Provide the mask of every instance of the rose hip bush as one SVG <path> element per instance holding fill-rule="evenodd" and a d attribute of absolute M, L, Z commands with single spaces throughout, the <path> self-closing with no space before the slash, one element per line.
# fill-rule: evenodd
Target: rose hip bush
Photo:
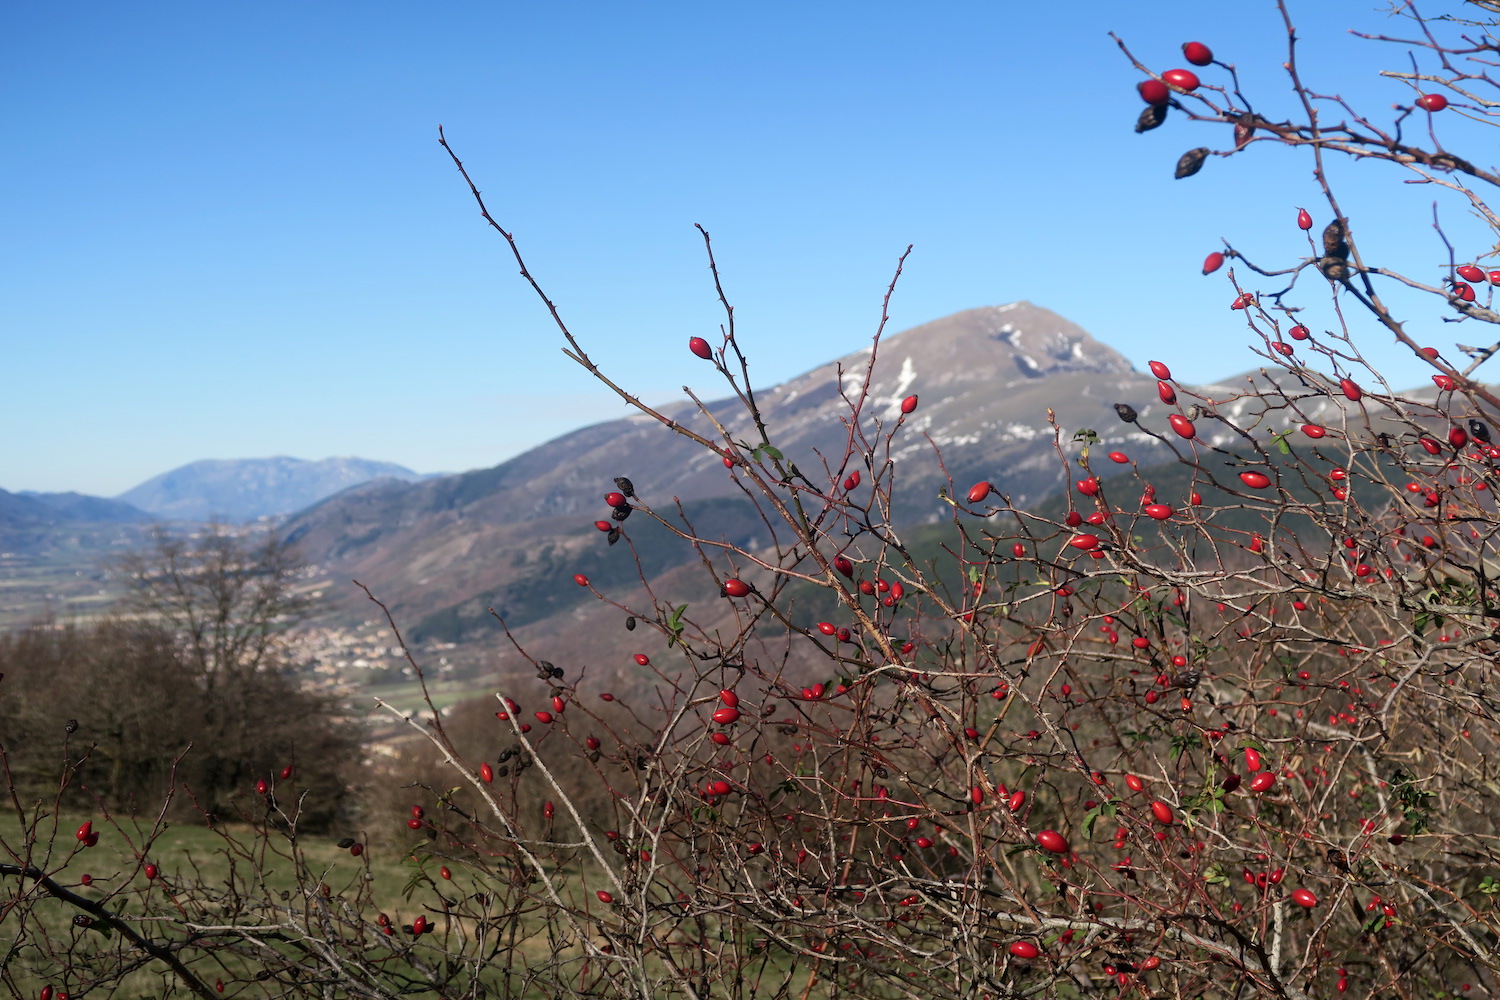
<path fill-rule="evenodd" d="M 223 833 L 234 874 L 218 883 L 136 846 L 115 855 L 107 887 L 81 874 L 103 822 L 71 839 L 35 818 L 4 868 L 18 935 L 4 977 L 15 995 L 114 988 L 139 968 L 198 995 L 835 997 L 1330 996 L 1434 997 L 1495 991 L 1500 932 L 1495 709 L 1498 402 L 1473 373 L 1495 350 L 1417 339 L 1413 319 L 1497 323 L 1481 250 L 1457 250 L 1438 276 L 1367 259 L 1321 163 L 1348 155 L 1431 185 L 1500 230 L 1483 197 L 1497 178 L 1443 143 L 1446 121 L 1491 122 L 1495 41 L 1483 25 L 1411 19 L 1413 58 L 1387 76 L 1411 93 L 1383 118 L 1366 118 L 1306 85 L 1292 44 L 1286 65 L 1304 117 L 1273 123 L 1240 91 L 1226 43 L 1181 42 L 1190 70 L 1136 62 L 1146 106 L 1136 130 L 1212 128 L 1228 147 L 1195 146 L 1177 166 L 1186 179 L 1217 158 L 1288 146 L 1318 161 L 1319 187 L 1292 198 L 1281 262 L 1250 261 L 1228 241 L 1201 269 L 1228 277 L 1226 331 L 1243 328 L 1267 367 L 1243 390 L 1214 397 L 1173 381 L 1170 356 L 1151 360 L 1169 419 L 1144 418 L 1130 399 L 1116 406 L 1125 430 L 1162 441 L 1177 463 L 1144 469 L 1100 441 L 1121 428 L 1057 431 L 1057 454 L 1071 486 L 1066 501 L 1029 511 L 1008 502 L 1003 479 L 900 484 L 945 498 L 953 517 L 938 530 L 893 525 L 894 449 L 906 441 L 921 392 L 891 421 L 872 416 L 865 389 L 848 394 L 843 448 L 795 470 L 757 409 L 728 298 L 721 332 L 684 345 L 742 404 L 757 437 L 740 441 L 704 408 L 698 431 L 620 395 L 717 456 L 777 539 L 759 550 L 727 545 L 624 477 L 598 486 L 610 511 L 597 540 L 630 559 L 630 518 L 654 519 L 691 538 L 716 601 L 677 605 L 647 579 L 628 596 L 573 579 L 668 651 L 633 656 L 655 684 L 603 691 L 517 644 L 536 675 L 513 679 L 492 703 L 407 720 L 431 748 L 376 849 L 347 837 L 338 860 L 312 861 L 289 799 L 257 789 L 247 834 Z M 1366 363 L 1345 317 L 1374 321 L 1432 369 L 1435 390 L 1398 394 Z M 611 388 L 476 190 L 478 205 L 551 311 L 572 358 Z M 399 891 L 381 896 L 371 854 L 381 852 L 403 873 Z M 1397 316 L 1386 302 L 1388 287 L 1416 292 L 1417 317 Z M 1333 329 L 1304 321 L 1303 309 L 1332 303 Z"/>

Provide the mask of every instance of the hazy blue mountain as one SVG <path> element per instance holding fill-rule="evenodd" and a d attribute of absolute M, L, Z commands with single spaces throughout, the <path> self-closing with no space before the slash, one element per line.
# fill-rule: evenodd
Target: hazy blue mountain
<path fill-rule="evenodd" d="M 43 493 L 23 490 L 19 495 L 23 498 L 38 502 L 50 512 L 49 517 L 56 522 L 104 523 L 129 523 L 151 521 L 153 517 L 149 513 L 127 502 L 71 492 L 59 493 Z"/>
<path fill-rule="evenodd" d="M 267 516 L 293 513 L 344 490 L 382 478 L 414 482 L 425 477 L 397 464 L 354 458 L 331 458 L 313 461 L 281 456 L 261 459 L 200 460 L 162 474 L 127 491 L 117 498 L 160 518 L 179 520 L 205 520 L 216 517 L 242 521 Z"/>

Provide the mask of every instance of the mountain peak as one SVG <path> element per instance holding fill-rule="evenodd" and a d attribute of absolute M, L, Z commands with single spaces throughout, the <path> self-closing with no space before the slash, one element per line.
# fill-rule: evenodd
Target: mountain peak
<path fill-rule="evenodd" d="M 282 455 L 269 458 L 233 460 L 201 460 L 161 474 L 131 489 L 117 498 L 158 516 L 186 520 L 202 520 L 213 516 L 245 520 L 297 511 L 338 492 L 382 476 L 409 481 L 424 478 L 400 465 L 357 458 L 330 458 L 315 462 Z"/>
<path fill-rule="evenodd" d="M 939 369 L 962 380 L 966 377 L 1033 379 L 1064 373 L 1124 374 L 1133 370 L 1128 360 L 1062 316 L 1024 300 L 1008 304 L 967 310 L 922 325 L 891 338 L 884 347 L 926 356 Z"/>

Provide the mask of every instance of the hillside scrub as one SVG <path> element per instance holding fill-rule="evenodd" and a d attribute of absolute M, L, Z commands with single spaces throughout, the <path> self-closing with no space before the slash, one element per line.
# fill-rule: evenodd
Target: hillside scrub
<path fill-rule="evenodd" d="M 684 345 L 734 395 L 753 434 L 731 434 L 706 406 L 692 422 L 653 410 L 593 362 L 449 149 L 462 179 L 555 320 L 569 356 L 640 412 L 713 453 L 766 528 L 767 546 L 737 546 L 628 475 L 601 484 L 595 542 L 622 565 L 650 566 L 636 526 L 647 521 L 689 543 L 717 602 L 688 604 L 646 572 L 627 586 L 577 573 L 570 583 L 619 615 L 621 651 L 651 683 L 614 691 L 589 679 L 588 664 L 555 664 L 496 621 L 533 673 L 504 679 L 493 703 L 405 717 L 430 759 L 411 758 L 381 822 L 410 875 L 399 911 L 377 910 L 365 876 L 371 830 L 346 833 L 347 862 L 306 866 L 298 817 L 277 778 L 248 797 L 256 844 L 235 855 L 257 865 L 279 853 L 300 877 L 286 898 L 180 875 L 167 887 L 148 849 L 135 848 L 104 887 L 83 884 L 92 831 L 4 843 L 9 914 L 29 929 L 42 906 L 69 905 L 88 922 L 72 935 L 20 933 L 6 959 L 4 981 L 15 996 L 111 989 L 138 962 L 160 969 L 164 984 L 200 995 L 727 998 L 767 997 L 976 998 L 1126 995 L 1188 997 L 1440 997 L 1500 990 L 1497 725 L 1490 687 L 1496 651 L 1497 399 L 1474 375 L 1496 347 L 1437 348 L 1412 335 L 1420 319 L 1500 324 L 1489 300 L 1500 279 L 1455 249 L 1439 275 L 1369 260 L 1322 164 L 1343 155 L 1432 186 L 1500 234 L 1483 194 L 1499 178 L 1448 149 L 1493 116 L 1490 25 L 1419 19 L 1410 9 L 1391 87 L 1409 87 L 1396 110 L 1365 118 L 1304 82 L 1293 41 L 1286 66 L 1304 117 L 1278 122 L 1261 116 L 1222 53 L 1183 39 L 1188 70 L 1137 65 L 1143 106 L 1138 131 L 1208 136 L 1177 162 L 1184 183 L 1212 183 L 1211 157 L 1258 155 L 1269 144 L 1313 159 L 1319 212 L 1289 213 L 1282 260 L 1250 262 L 1229 242 L 1202 267 L 1227 279 L 1226 316 L 1273 373 L 1222 399 L 1177 384 L 1169 356 L 1152 360 L 1166 417 L 1121 399 L 1118 420 L 1176 455 L 1172 474 L 1158 476 L 1101 446 L 1098 429 L 1054 427 L 1056 461 L 1071 486 L 1065 506 L 1012 506 L 1001 470 L 939 482 L 903 479 L 893 454 L 919 433 L 924 387 L 897 401 L 873 400 L 869 380 L 845 382 L 844 448 L 820 455 L 784 453 L 758 408 L 735 319 L 706 231 L 701 239 L 724 310 L 722 330 Z M 1361 359 L 1355 317 L 1431 364 L 1436 391 L 1397 393 Z M 892 516 L 909 494 L 939 497 L 952 514 L 935 535 L 904 530 Z M 1397 316 L 1381 295 L 1394 286 L 1419 293 L 1420 316 Z M 1315 304 L 1337 319 L 1328 329 L 1301 322 Z"/>

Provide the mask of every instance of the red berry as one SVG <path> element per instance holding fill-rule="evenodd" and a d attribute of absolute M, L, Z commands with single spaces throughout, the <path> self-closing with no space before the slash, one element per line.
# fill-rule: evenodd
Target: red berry
<path fill-rule="evenodd" d="M 1144 786 L 1144 782 L 1139 776 L 1132 774 L 1127 774 L 1125 780 L 1128 787 L 1133 791 L 1139 792 L 1143 790 Z"/>
<path fill-rule="evenodd" d="M 1254 747 L 1247 747 L 1244 752 L 1244 756 L 1247 769 L 1252 772 L 1258 772 L 1261 768 L 1262 762 L 1260 753 Z"/>
<path fill-rule="evenodd" d="M 1166 803 L 1160 800 L 1152 801 L 1151 810 L 1155 819 L 1162 825 L 1171 825 L 1174 821 L 1174 814 L 1172 808 Z"/>
<path fill-rule="evenodd" d="M 293 765 L 287 765 L 280 771 L 280 779 L 285 781 L 291 779 L 293 772 Z"/>
<path fill-rule="evenodd" d="M 1200 42 L 1193 41 L 1183 43 L 1182 48 L 1184 57 L 1191 65 L 1204 66 L 1211 64 L 1213 60 L 1213 54 L 1208 46 Z"/>
<path fill-rule="evenodd" d="M 1042 849 L 1051 853 L 1062 855 L 1067 854 L 1070 849 L 1067 839 L 1055 830 L 1046 829 L 1039 832 L 1036 836 L 1037 843 Z"/>
<path fill-rule="evenodd" d="M 849 579 L 852 579 L 854 570 L 852 562 L 845 555 L 840 554 L 834 558 L 834 567 L 839 573 Z"/>
<path fill-rule="evenodd" d="M 143 871 L 147 880 L 153 880 L 157 878 L 159 873 L 158 867 L 154 864 L 149 863 L 144 866 Z"/>
<path fill-rule="evenodd" d="M 1168 419 L 1173 430 L 1181 437 L 1185 439 L 1191 439 L 1197 434 L 1193 423 L 1181 414 L 1171 414 Z"/>
<path fill-rule="evenodd" d="M 1099 481 L 1096 478 L 1090 477 L 1077 481 L 1076 486 L 1080 493 L 1087 496 L 1097 496 L 1100 489 Z"/>
<path fill-rule="evenodd" d="M 914 394 L 903 399 L 900 405 L 901 412 L 904 414 L 911 414 L 917 409 L 919 400 L 917 395 Z"/>
<path fill-rule="evenodd" d="M 1299 888 L 1292 891 L 1291 898 L 1300 905 L 1307 908 L 1311 908 L 1317 905 L 1318 901 L 1317 897 L 1311 892 L 1304 888 Z"/>
<path fill-rule="evenodd" d="M 984 791 L 981 785 L 975 785 L 971 787 L 970 794 L 971 802 L 975 805 L 979 805 L 983 803 L 984 797 Z"/>
<path fill-rule="evenodd" d="M 740 700 L 736 692 L 729 689 L 725 689 L 720 692 L 719 696 L 720 700 L 724 706 L 732 708 L 737 708 L 739 704 Z"/>
<path fill-rule="evenodd" d="M 1148 366 L 1154 376 L 1161 380 L 1170 380 L 1172 376 L 1169 367 L 1161 362 L 1153 360 L 1148 362 Z"/>
<path fill-rule="evenodd" d="M 1307 340 L 1311 334 L 1305 325 L 1298 325 L 1291 328 L 1288 332 L 1288 336 L 1295 340 Z"/>
<path fill-rule="evenodd" d="M 270 788 L 269 783 L 266 779 L 262 778 L 257 781 L 256 786 L 256 793 L 263 796 L 268 794 Z"/>
<path fill-rule="evenodd" d="M 835 635 L 837 631 L 836 626 L 829 622 L 821 622 L 817 624 L 818 630 L 824 635 L 831 636 Z"/>
<path fill-rule="evenodd" d="M 643 653 L 638 653 L 633 655 L 633 659 L 638 665 L 647 666 L 651 663 L 648 655 Z"/>
<path fill-rule="evenodd" d="M 428 924 L 425 916 L 418 916 L 411 925 L 411 929 L 414 936 L 420 936 L 426 931 Z"/>
<path fill-rule="evenodd" d="M 1448 436 L 1448 442 L 1456 449 L 1464 447 L 1468 443 L 1469 437 L 1467 432 L 1456 426 L 1449 429 Z"/>
<path fill-rule="evenodd" d="M 604 500 L 607 505 L 613 508 L 621 507 L 626 505 L 626 498 L 622 493 L 616 492 L 611 492 L 604 495 Z"/>
<path fill-rule="evenodd" d="M 972 486 L 967 495 L 968 504 L 978 504 L 987 498 L 992 489 L 992 485 L 986 481 L 981 481 Z"/>
<path fill-rule="evenodd" d="M 554 717 L 552 713 L 544 710 L 539 710 L 534 713 L 536 720 L 543 724 L 550 724 L 554 721 Z"/>
<path fill-rule="evenodd" d="M 1246 486 L 1253 489 L 1263 489 L 1269 486 L 1271 481 L 1267 476 L 1260 472 L 1248 471 L 1239 474 L 1239 477 Z"/>
<path fill-rule="evenodd" d="M 487 762 L 481 764 L 480 773 L 481 779 L 485 782 L 490 784 L 493 780 L 494 774 L 492 766 Z"/>
<path fill-rule="evenodd" d="M 1017 957 L 1026 960 L 1036 959 L 1040 954 L 1039 948 L 1034 943 L 1027 941 L 1015 941 L 1009 947 L 1010 954 Z"/>
<path fill-rule="evenodd" d="M 1166 504 L 1150 504 L 1143 508 L 1143 512 L 1153 519 L 1162 520 L 1171 518 L 1175 512 L 1171 506 Z"/>
<path fill-rule="evenodd" d="M 722 725 L 727 725 L 732 724 L 737 721 L 741 713 L 737 708 L 726 705 L 716 710 L 712 713 L 712 718 L 715 723 Z"/>
<path fill-rule="evenodd" d="M 1098 547 L 1100 541 L 1097 536 L 1090 534 L 1081 534 L 1073 537 L 1068 544 L 1073 547 L 1085 551 L 1092 550 Z"/>
<path fill-rule="evenodd" d="M 1171 405 L 1175 403 L 1176 399 L 1175 389 L 1165 381 L 1159 381 L 1157 387 L 1159 397 L 1164 404 Z"/>
<path fill-rule="evenodd" d="M 707 341 L 700 337 L 694 337 L 689 340 L 688 345 L 691 352 L 702 359 L 708 360 L 712 360 L 713 354 L 712 349 Z"/>
<path fill-rule="evenodd" d="M 92 821 L 86 821 L 76 830 L 76 839 L 80 842 L 87 842 L 90 838 L 92 834 Z"/>
<path fill-rule="evenodd" d="M 1118 464 L 1127 464 L 1130 460 L 1128 455 L 1122 452 L 1116 451 L 1111 451 L 1108 456 L 1110 460 Z"/>
<path fill-rule="evenodd" d="M 1165 71 L 1161 75 L 1163 81 L 1173 88 L 1184 91 L 1193 91 L 1201 84 L 1199 78 L 1193 71 L 1179 68 Z"/>
<path fill-rule="evenodd" d="M 1351 379 L 1345 377 L 1340 380 L 1340 388 L 1343 394 L 1351 401 L 1359 401 L 1363 395 L 1362 389 Z"/>
<path fill-rule="evenodd" d="M 452 880 L 452 875 L 451 870 L 446 866 L 442 866 L 439 873 L 441 878 L 445 880 Z"/>
<path fill-rule="evenodd" d="M 750 593 L 750 586 L 738 578 L 731 578 L 724 581 L 723 588 L 725 594 L 731 597 L 744 597 Z"/>
<path fill-rule="evenodd" d="M 576 584 L 582 587 L 586 587 L 590 584 L 587 575 L 581 574 L 574 574 L 573 578 Z"/>
<path fill-rule="evenodd" d="M 1205 275 L 1210 274 L 1221 268 L 1225 260 L 1224 254 L 1217 252 L 1212 252 L 1205 257 L 1202 267 L 1202 273 Z"/>
<path fill-rule="evenodd" d="M 1306 436 L 1316 439 L 1322 438 L 1327 434 L 1326 429 L 1318 425 L 1312 424 L 1305 424 L 1301 429 Z"/>
<path fill-rule="evenodd" d="M 1299 208 L 1297 216 L 1297 224 L 1299 228 L 1305 231 L 1311 229 L 1313 225 L 1313 220 L 1310 214 L 1304 209 Z"/>
<path fill-rule="evenodd" d="M 1276 780 L 1276 776 L 1275 772 L 1269 771 L 1265 771 L 1258 774 L 1252 780 L 1249 787 L 1251 791 L 1257 793 L 1264 792 L 1272 788 Z"/>
<path fill-rule="evenodd" d="M 1137 85 L 1138 93 L 1144 102 L 1151 105 L 1163 105 L 1170 99 L 1170 92 L 1166 84 L 1159 80 L 1153 79 L 1146 79 Z"/>
<path fill-rule="evenodd" d="M 613 902 L 613 898 L 612 894 L 604 890 L 598 890 L 596 895 L 600 902 L 606 904 L 610 904 Z"/>
<path fill-rule="evenodd" d="M 608 532 L 614 529 L 610 521 L 602 520 L 598 520 L 594 522 L 594 526 L 599 530 L 603 532 Z"/>
<path fill-rule="evenodd" d="M 1443 391 L 1453 391 L 1456 387 L 1456 381 L 1450 376 L 1445 374 L 1433 375 L 1432 380 L 1437 387 Z"/>
<path fill-rule="evenodd" d="M 1458 274 L 1467 281 L 1472 282 L 1482 282 L 1486 280 L 1485 273 L 1479 268 L 1471 264 L 1458 266 L 1456 270 Z"/>
<path fill-rule="evenodd" d="M 1443 110 L 1447 107 L 1449 102 L 1446 97 L 1440 94 L 1424 94 L 1417 99 L 1415 103 L 1419 107 L 1430 112 L 1438 112 Z"/>

